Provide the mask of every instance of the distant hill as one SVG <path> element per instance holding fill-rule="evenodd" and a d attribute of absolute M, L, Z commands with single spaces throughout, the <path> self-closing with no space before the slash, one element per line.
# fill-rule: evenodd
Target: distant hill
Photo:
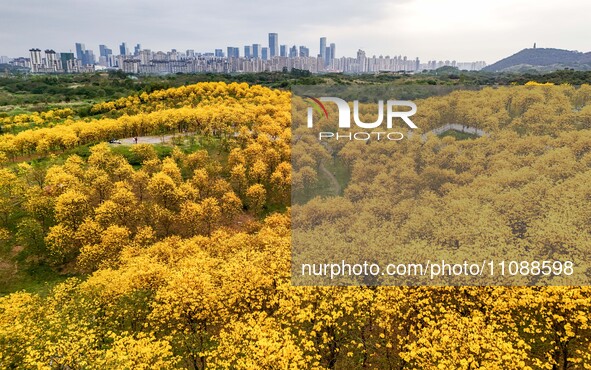
<path fill-rule="evenodd" d="M 501 71 L 506 71 L 523 72 L 528 70 L 551 71 L 569 68 L 577 70 L 591 70 L 591 52 L 585 53 L 567 50 L 550 48 L 528 48 L 522 50 L 515 54 L 501 60 L 484 68 L 483 70 L 496 72 Z"/>

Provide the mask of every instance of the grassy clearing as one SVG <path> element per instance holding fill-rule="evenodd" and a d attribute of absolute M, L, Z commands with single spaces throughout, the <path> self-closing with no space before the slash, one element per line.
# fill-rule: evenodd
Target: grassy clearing
<path fill-rule="evenodd" d="M 470 134 L 471 133 L 460 132 L 453 130 L 448 130 L 437 136 L 441 137 L 453 137 L 457 140 L 460 140 L 475 139 L 479 137 L 478 135 Z"/>
<path fill-rule="evenodd" d="M 347 186 L 350 180 L 351 176 L 350 171 L 348 167 L 341 159 L 337 157 L 337 158 L 328 161 L 324 164 L 326 169 L 333 174 L 340 186 L 341 192 L 340 190 L 340 195 L 342 195 L 344 190 Z"/>
<path fill-rule="evenodd" d="M 59 274 L 48 266 L 42 265 L 33 266 L 21 269 L 18 269 L 14 263 L 2 263 L 0 267 L 0 297 L 14 292 L 23 291 L 44 295 L 48 293 L 53 286 L 65 280 L 71 276 Z"/>

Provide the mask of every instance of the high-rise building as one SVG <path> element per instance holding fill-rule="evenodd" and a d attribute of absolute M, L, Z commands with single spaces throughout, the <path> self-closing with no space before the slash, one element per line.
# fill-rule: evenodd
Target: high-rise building
<path fill-rule="evenodd" d="M 357 58 L 358 70 L 355 72 L 364 73 L 362 72 L 367 72 L 366 61 L 367 60 L 365 51 L 359 49 L 357 53 Z"/>
<path fill-rule="evenodd" d="M 261 57 L 261 44 L 253 44 L 252 47 L 252 57 L 256 59 L 260 59 Z"/>
<path fill-rule="evenodd" d="M 325 61 L 326 59 L 326 37 L 321 37 L 320 40 L 320 53 L 319 51 L 320 58 Z"/>
<path fill-rule="evenodd" d="M 92 65 L 96 63 L 94 54 L 92 50 L 88 49 L 89 50 L 85 50 L 84 57 L 84 64 L 87 65 Z"/>
<path fill-rule="evenodd" d="M 98 63 L 103 66 L 108 67 L 112 67 L 113 65 L 111 62 L 112 50 L 106 47 L 106 45 L 99 45 L 99 59 Z"/>
<path fill-rule="evenodd" d="M 178 53 L 176 49 L 171 49 L 171 51 L 167 53 L 167 59 L 169 62 L 172 61 L 178 61 L 180 58 L 180 53 Z"/>
<path fill-rule="evenodd" d="M 320 37 L 320 45 L 324 48 L 317 54 L 304 46 L 278 45 L 278 34 L 269 32 L 269 46 L 263 47 L 259 44 L 245 45 L 243 55 L 238 47 L 228 46 L 227 51 L 215 48 L 215 52 L 197 53 L 192 48 L 180 53 L 176 49 L 166 52 L 160 51 L 154 52 L 141 48 L 140 44 L 135 45 L 130 54 L 125 41 L 119 45 L 120 54 L 115 53 L 104 44 L 99 45 L 99 55 L 95 56 L 92 50 L 87 50 L 84 44 L 77 42 L 75 52 L 57 54 L 51 49 L 45 50 L 45 54 L 41 55 L 42 51 L 36 48 L 30 49 L 30 58 L 23 57 L 9 60 L 14 66 L 30 68 L 33 73 L 48 73 L 63 72 L 72 73 L 93 71 L 95 64 L 109 68 L 118 68 L 131 73 L 152 74 L 210 72 L 214 73 L 259 72 L 265 71 L 274 72 L 296 69 L 308 70 L 312 73 L 337 72 L 348 73 L 374 73 L 380 71 L 415 71 L 423 69 L 430 70 L 445 66 L 450 66 L 469 70 L 480 69 L 487 64 L 483 62 L 459 62 L 455 60 L 436 60 L 421 62 L 419 58 L 396 55 L 367 56 L 363 50 L 359 50 L 356 56 L 349 57 L 343 56 L 337 59 L 335 42 L 327 45 L 327 37 Z M 0 64 L 8 62 L 8 57 L 0 57 Z"/>
<path fill-rule="evenodd" d="M 126 56 L 124 55 L 129 55 L 129 51 L 125 42 L 122 42 L 119 47 L 120 51 L 120 55 Z"/>
<path fill-rule="evenodd" d="M 106 55 L 106 54 L 105 50 L 107 49 L 106 45 L 100 44 L 99 47 L 99 57 L 105 57 Z"/>
<path fill-rule="evenodd" d="M 147 49 L 143 49 L 145 50 L 140 50 L 139 58 L 140 60 L 140 65 L 146 65 L 150 64 L 151 58 L 152 60 L 151 50 Z"/>
<path fill-rule="evenodd" d="M 34 72 L 38 72 L 42 65 L 42 61 L 41 50 L 37 48 L 33 48 L 29 50 L 30 52 L 31 71 Z"/>
<path fill-rule="evenodd" d="M 308 48 L 304 46 L 300 46 L 299 49 L 299 56 L 302 57 L 309 57 L 309 48 Z"/>
<path fill-rule="evenodd" d="M 45 66 L 51 70 L 56 71 L 60 68 L 59 67 L 57 63 L 57 55 L 55 51 L 50 49 L 46 50 L 45 51 Z"/>
<path fill-rule="evenodd" d="M 76 60 L 73 53 L 66 53 L 62 52 L 60 54 L 61 68 L 67 73 L 76 72 L 77 70 Z"/>
<path fill-rule="evenodd" d="M 264 46 L 261 50 L 261 59 L 264 60 L 268 60 L 269 58 L 269 48 L 265 47 Z"/>
<path fill-rule="evenodd" d="M 227 57 L 230 58 L 239 58 L 239 48 L 237 47 L 227 47 Z"/>
<path fill-rule="evenodd" d="M 330 59 L 331 61 L 336 58 L 336 53 L 335 55 L 336 50 L 336 46 L 335 43 L 331 43 L 330 46 L 330 53 L 331 57 Z"/>
<path fill-rule="evenodd" d="M 152 60 L 159 61 L 166 61 L 167 59 L 167 54 L 161 51 L 159 51 L 150 56 L 154 59 Z"/>
<path fill-rule="evenodd" d="M 75 44 L 76 50 L 76 57 L 83 65 L 86 64 L 85 55 L 85 50 L 86 52 L 85 45 L 82 43 L 77 43 Z"/>
<path fill-rule="evenodd" d="M 276 56 L 278 56 L 279 49 L 278 42 L 278 34 L 276 33 L 269 33 L 269 44 L 270 58 L 272 58 Z"/>

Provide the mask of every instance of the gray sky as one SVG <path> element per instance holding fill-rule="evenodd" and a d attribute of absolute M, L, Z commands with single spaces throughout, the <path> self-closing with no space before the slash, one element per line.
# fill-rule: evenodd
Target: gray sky
<path fill-rule="evenodd" d="M 171 49 L 205 51 L 237 45 L 242 55 L 244 45 L 255 43 L 268 45 L 268 32 L 279 32 L 279 44 L 308 46 L 313 56 L 319 52 L 319 37 L 326 36 L 329 43 L 336 42 L 337 56 L 353 56 L 360 47 L 369 55 L 405 55 L 426 60 L 486 61 L 490 63 L 537 43 L 538 47 L 551 47 L 590 52 L 591 23 L 587 19 L 591 11 L 591 2 L 584 0 L 549 1 L 543 0 L 323 0 L 276 1 L 270 0 L 44 0 L 0 0 L 0 55 L 27 56 L 29 48 L 53 49 L 58 52 L 74 50 L 74 42 L 83 42 L 98 55 L 98 44 L 105 44 L 117 53 L 120 42 L 126 41 L 130 50 L 138 41 L 144 48 L 167 51 Z"/>

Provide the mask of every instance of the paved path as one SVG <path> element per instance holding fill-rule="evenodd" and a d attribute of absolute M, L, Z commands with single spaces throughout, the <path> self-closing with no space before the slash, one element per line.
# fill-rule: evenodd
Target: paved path
<path fill-rule="evenodd" d="M 489 135 L 481 129 L 461 124 L 457 123 L 450 123 L 445 125 L 438 128 L 432 130 L 427 133 L 422 135 L 422 139 L 426 139 L 428 133 L 432 133 L 436 135 L 439 135 L 445 132 L 450 130 L 469 134 L 474 135 L 480 137 Z"/>
<path fill-rule="evenodd" d="M 175 136 L 179 136 L 178 134 L 177 135 L 173 135 L 151 136 L 142 136 L 138 137 L 138 144 L 159 144 L 163 143 L 170 142 L 171 138 Z M 121 143 L 123 144 L 130 145 L 135 143 L 133 136 L 132 138 L 128 138 L 120 139 Z"/>
<path fill-rule="evenodd" d="M 320 171 L 322 171 L 324 175 L 328 177 L 330 182 L 331 182 L 331 192 L 336 196 L 340 195 L 341 191 L 341 186 L 335 176 L 324 166 L 324 162 L 321 162 L 319 167 Z"/>

